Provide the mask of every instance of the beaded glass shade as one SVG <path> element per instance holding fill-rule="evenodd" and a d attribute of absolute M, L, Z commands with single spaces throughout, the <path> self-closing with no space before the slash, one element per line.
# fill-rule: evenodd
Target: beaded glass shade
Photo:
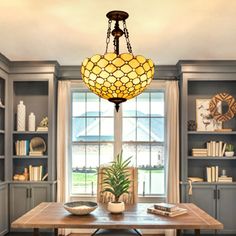
<path fill-rule="evenodd" d="M 128 30 L 125 21 L 129 15 L 123 11 L 115 11 L 117 10 L 107 13 L 108 23 L 108 28 L 106 42 L 106 50 L 104 55 L 95 55 L 90 58 L 86 58 L 82 63 L 81 72 L 82 78 L 84 82 L 91 91 L 101 97 L 115 103 L 117 112 L 119 108 L 119 104 L 133 98 L 143 92 L 143 91 L 151 82 L 154 76 L 154 65 L 151 60 L 139 55 L 135 57 L 132 52 L 132 48 L 130 43 Z M 128 53 L 119 54 L 119 39 L 123 34 L 126 40 Z M 114 36 L 113 44 L 114 46 L 114 53 L 107 53 L 111 35 Z M 115 21 L 115 27 L 111 32 L 111 25 L 112 21 Z M 123 31 L 119 26 L 119 22 L 123 22 Z"/>
<path fill-rule="evenodd" d="M 81 72 L 83 80 L 90 90 L 99 96 L 105 99 L 116 98 L 123 98 L 127 100 L 132 98 L 136 96 L 142 92 L 150 83 L 154 75 L 154 65 L 152 61 L 141 56 L 134 56 L 129 53 L 125 53 L 118 55 L 114 53 L 108 53 L 104 55 L 95 55 L 90 58 L 86 58 L 83 62 Z"/>

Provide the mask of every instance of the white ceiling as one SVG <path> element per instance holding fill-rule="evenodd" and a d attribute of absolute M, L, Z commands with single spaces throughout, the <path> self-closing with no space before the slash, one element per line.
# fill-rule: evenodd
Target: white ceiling
<path fill-rule="evenodd" d="M 185 59 L 236 59 L 236 0 L 130 0 L 0 0 L 0 52 L 12 60 L 56 60 L 63 65 L 79 65 L 85 57 L 89 57 L 97 53 L 104 53 L 107 22 L 106 13 L 111 10 L 126 10 L 130 16 L 126 22 L 130 33 L 130 38 L 134 54 L 142 54 L 151 59 L 157 64 L 175 64 L 178 60 Z"/>

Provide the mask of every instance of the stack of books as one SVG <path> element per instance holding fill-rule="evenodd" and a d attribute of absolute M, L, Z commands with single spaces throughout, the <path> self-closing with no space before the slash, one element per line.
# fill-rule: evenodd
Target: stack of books
<path fill-rule="evenodd" d="M 41 131 L 47 132 L 48 131 L 48 127 L 39 127 L 41 126 L 37 127 L 37 131 L 41 132 L 39 131 L 43 132 Z"/>
<path fill-rule="evenodd" d="M 217 166 L 209 166 L 211 167 L 206 167 L 206 176 L 207 182 L 218 182 L 219 180 L 219 176 L 218 178 L 219 174 L 219 167 Z"/>
<path fill-rule="evenodd" d="M 225 153 L 226 145 L 228 144 L 221 142 L 223 141 L 210 141 L 206 143 L 206 148 L 193 148 L 192 151 L 192 156 L 199 157 L 208 157 L 206 156 L 213 157 L 223 157 Z"/>
<path fill-rule="evenodd" d="M 30 151 L 29 154 L 31 156 L 43 156 L 43 151 Z"/>
<path fill-rule="evenodd" d="M 218 157 L 224 156 L 225 151 L 226 147 L 226 143 L 224 143 L 221 141 L 209 141 L 211 142 L 207 142 L 207 156 Z"/>
<path fill-rule="evenodd" d="M 23 156 L 28 155 L 29 149 L 29 141 L 27 140 L 17 140 L 15 143 L 15 148 L 17 157 L 18 156 Z"/>
<path fill-rule="evenodd" d="M 42 176 L 43 168 L 42 166 L 34 166 L 30 165 L 29 168 L 29 180 L 32 181 L 40 181 L 42 180 Z"/>
<path fill-rule="evenodd" d="M 193 148 L 192 151 L 192 156 L 199 157 L 206 157 L 207 155 L 207 149 Z"/>
<path fill-rule="evenodd" d="M 232 128 L 223 128 L 221 129 L 216 129 L 215 132 L 232 132 Z"/>
<path fill-rule="evenodd" d="M 42 165 L 38 166 L 34 166 L 30 165 L 29 168 L 29 180 L 32 181 L 43 181 L 48 177 L 48 173 L 46 173 L 43 177 L 43 167 Z"/>
<path fill-rule="evenodd" d="M 170 217 L 174 217 L 185 214 L 187 213 L 187 209 L 181 208 L 173 204 L 163 203 L 156 203 L 158 204 L 154 204 L 154 206 L 147 209 L 147 212 L 150 213 L 158 215 L 166 216 Z"/>
<path fill-rule="evenodd" d="M 219 182 L 233 182 L 233 178 L 232 177 L 224 176 L 220 176 L 218 179 Z"/>

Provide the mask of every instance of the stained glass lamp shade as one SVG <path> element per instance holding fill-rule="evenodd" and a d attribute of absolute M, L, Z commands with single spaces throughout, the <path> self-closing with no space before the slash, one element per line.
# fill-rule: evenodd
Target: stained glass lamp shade
<path fill-rule="evenodd" d="M 154 65 L 151 60 L 139 55 L 134 57 L 129 41 L 127 27 L 126 29 L 125 19 L 128 18 L 128 14 L 121 11 L 112 11 L 107 14 L 109 21 L 107 44 L 105 55 L 95 55 L 90 58 L 87 58 L 83 61 L 81 69 L 82 78 L 84 82 L 91 91 L 99 96 L 116 104 L 117 112 L 119 108 L 119 104 L 135 97 L 144 91 L 144 90 L 151 82 L 154 76 Z M 127 45 L 129 53 L 125 53 L 119 54 L 119 37 L 123 35 L 124 32 L 127 42 Z M 110 34 L 114 35 L 114 44 L 115 52 L 109 53 L 107 52 L 108 44 L 110 40 Z M 111 20 L 116 20 L 115 29 L 111 32 L 110 31 Z M 120 29 L 118 24 L 121 19 L 124 24 L 124 31 Z"/>

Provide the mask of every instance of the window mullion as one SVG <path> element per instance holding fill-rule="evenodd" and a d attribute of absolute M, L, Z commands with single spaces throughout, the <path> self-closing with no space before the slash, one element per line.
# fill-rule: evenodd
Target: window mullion
<path fill-rule="evenodd" d="M 152 139 L 151 134 L 152 127 L 151 124 L 151 93 L 149 93 L 149 118 L 148 117 L 149 121 L 149 143 L 150 141 L 149 146 L 149 165 L 151 166 L 152 161 L 150 160 L 152 159 L 151 152 L 151 137 Z M 153 192 L 152 191 L 151 187 L 152 185 L 152 172 L 150 169 L 149 178 L 149 193 Z"/>
<path fill-rule="evenodd" d="M 87 144 L 85 144 L 85 167 L 87 170 Z M 86 115 L 85 120 L 85 138 L 87 135 L 87 115 Z M 86 92 L 85 101 L 85 114 L 88 114 L 87 113 L 87 94 Z M 86 194 L 86 190 L 88 189 L 86 189 L 87 185 L 86 187 L 87 183 L 86 185 L 87 179 L 87 175 L 85 172 L 85 180 L 84 178 L 85 184 L 85 189 L 84 187 L 85 191 Z"/>
<path fill-rule="evenodd" d="M 117 113 L 115 109 L 114 110 L 114 156 L 115 156 L 121 152 L 122 148 L 122 105 Z"/>

